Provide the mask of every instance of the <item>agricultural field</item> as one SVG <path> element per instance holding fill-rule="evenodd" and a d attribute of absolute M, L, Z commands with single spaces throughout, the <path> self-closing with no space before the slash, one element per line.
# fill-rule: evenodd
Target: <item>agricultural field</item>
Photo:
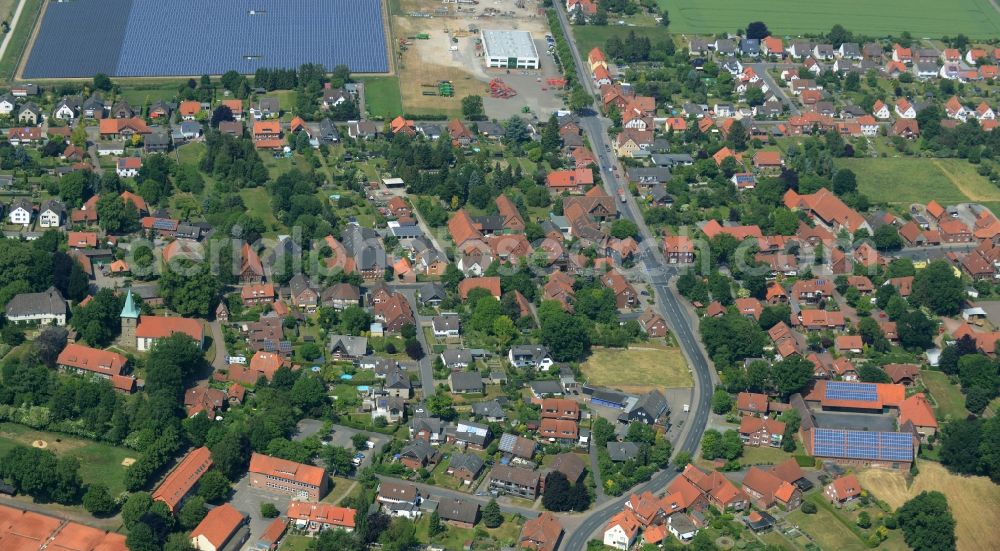
<path fill-rule="evenodd" d="M 875 37 L 901 33 L 906 30 L 916 37 L 938 37 L 962 33 L 973 38 L 989 38 L 1000 34 L 1000 12 L 992 0 L 954 0 L 950 2 L 935 0 L 883 0 L 877 3 L 866 0 L 844 0 L 834 3 L 787 0 L 658 0 L 660 7 L 669 11 L 671 32 L 709 34 L 733 31 L 744 28 L 751 21 L 764 21 L 772 32 L 779 35 L 827 32 L 833 24 L 840 24 L 852 32 Z"/>
<path fill-rule="evenodd" d="M 582 365 L 581 369 L 589 384 L 614 388 L 627 392 L 644 392 L 654 388 L 676 388 L 691 387 L 693 383 L 691 374 L 680 348 L 657 346 L 651 343 L 643 343 L 628 349 L 606 349 L 596 348 L 588 360 Z"/>
<path fill-rule="evenodd" d="M 949 505 L 957 523 L 956 530 L 958 551 L 994 550 L 1000 547 L 1000 533 L 996 528 L 1000 523 L 1000 492 L 988 478 L 954 475 L 938 463 L 929 461 L 917 461 L 919 473 L 911 484 L 907 485 L 906 474 L 898 472 L 878 469 L 869 469 L 857 474 L 862 486 L 875 496 L 896 508 L 923 491 L 939 491 L 945 494 Z"/>
<path fill-rule="evenodd" d="M 18 445 L 41 447 L 52 451 L 59 456 L 68 455 L 76 457 L 80 462 L 80 473 L 85 483 L 105 483 L 113 496 L 124 492 L 124 475 L 127 465 L 138 456 L 138 452 L 97 442 L 44 431 L 37 431 L 25 426 L 11 423 L 0 423 L 0 456 L 5 455 L 7 451 Z"/>
<path fill-rule="evenodd" d="M 914 203 L 925 204 L 933 198 L 943 205 L 965 202 L 979 202 L 987 204 L 1000 202 L 1000 189 L 978 174 L 975 166 L 962 159 L 937 159 L 905 157 L 869 159 L 839 159 L 835 161 L 836 167 L 850 169 L 857 174 L 858 189 L 874 202 L 885 202 L 905 208 Z"/>

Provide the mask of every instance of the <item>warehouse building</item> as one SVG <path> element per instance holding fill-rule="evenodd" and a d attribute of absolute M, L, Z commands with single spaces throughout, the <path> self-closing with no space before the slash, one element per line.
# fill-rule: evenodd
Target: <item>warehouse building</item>
<path fill-rule="evenodd" d="M 537 50 L 529 32 L 525 31 L 505 30 L 482 30 L 482 37 L 483 46 L 487 67 L 494 68 L 525 69 L 537 69 L 541 66 Z"/>

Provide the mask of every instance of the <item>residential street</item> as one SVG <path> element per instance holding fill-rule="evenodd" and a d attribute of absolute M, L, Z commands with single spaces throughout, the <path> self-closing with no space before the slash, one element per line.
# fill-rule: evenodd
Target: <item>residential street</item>
<path fill-rule="evenodd" d="M 430 324 L 431 318 L 421 315 L 418 310 L 417 305 L 416 294 L 420 285 L 410 284 L 408 285 L 393 285 L 393 288 L 402 293 L 407 299 L 414 314 L 417 327 L 417 338 L 420 342 L 424 350 L 424 356 L 418 361 L 418 365 L 420 372 L 420 381 L 423 394 L 425 399 L 435 393 L 435 387 L 433 377 L 433 353 L 425 337 L 422 327 L 425 323 Z"/>

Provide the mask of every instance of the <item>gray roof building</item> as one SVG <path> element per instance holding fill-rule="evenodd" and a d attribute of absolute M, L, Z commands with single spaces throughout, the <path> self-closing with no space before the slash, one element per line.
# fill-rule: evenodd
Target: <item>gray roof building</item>
<path fill-rule="evenodd" d="M 453 372 L 448 378 L 451 391 L 455 393 L 468 393 L 475 392 L 482 393 L 484 385 L 482 378 L 478 372 Z"/>
<path fill-rule="evenodd" d="M 35 321 L 43 323 L 53 321 L 58 325 L 64 325 L 68 307 L 60 292 L 54 287 L 49 287 L 46 291 L 39 293 L 23 293 L 15 295 L 6 305 L 5 313 L 9 322 L 30 322 Z"/>
<path fill-rule="evenodd" d="M 365 355 L 367 348 L 367 338 L 362 337 L 339 335 L 330 335 L 328 343 L 328 351 L 332 353 L 355 358 L 359 358 Z"/>
<path fill-rule="evenodd" d="M 449 470 L 464 470 L 471 474 L 472 479 L 477 477 L 483 468 L 484 464 L 483 460 L 475 454 L 458 453 L 454 453 L 449 464 Z"/>
<path fill-rule="evenodd" d="M 492 400 L 485 402 L 480 402 L 472 404 L 472 410 L 473 414 L 479 417 L 483 417 L 489 420 L 496 420 L 501 421 L 506 418 L 504 410 L 496 400 Z"/>
<path fill-rule="evenodd" d="M 444 498 L 439 503 L 437 511 L 441 520 L 473 525 L 478 521 L 479 515 L 479 507 L 478 503 L 467 500 L 451 498 Z"/>
<path fill-rule="evenodd" d="M 614 462 L 623 462 L 637 457 L 639 450 L 638 444 L 631 442 L 607 442 L 607 449 L 610 459 Z"/>

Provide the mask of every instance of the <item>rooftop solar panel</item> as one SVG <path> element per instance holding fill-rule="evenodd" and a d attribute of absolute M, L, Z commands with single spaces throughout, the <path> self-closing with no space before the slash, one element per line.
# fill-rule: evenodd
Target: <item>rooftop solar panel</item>
<path fill-rule="evenodd" d="M 181 76 L 224 73 L 232 69 L 250 75 L 260 68 L 295 68 L 305 63 L 319 63 L 330 69 L 344 63 L 354 72 L 368 73 L 389 71 L 381 0 L 169 0 L 76 0 L 49 4 L 24 71 L 25 78 L 63 77 L 90 77 L 99 72 L 113 76 Z"/>
<path fill-rule="evenodd" d="M 906 433 L 884 432 L 871 432 L 851 431 L 832 429 L 816 429 L 814 433 L 813 452 L 815 456 L 886 461 L 912 461 L 914 452 L 912 435 Z"/>
<path fill-rule="evenodd" d="M 853 383 L 847 382 L 827 381 L 825 388 L 825 398 L 829 400 L 845 400 L 874 402 L 878 400 L 878 396 L 877 385 L 870 383 Z"/>

